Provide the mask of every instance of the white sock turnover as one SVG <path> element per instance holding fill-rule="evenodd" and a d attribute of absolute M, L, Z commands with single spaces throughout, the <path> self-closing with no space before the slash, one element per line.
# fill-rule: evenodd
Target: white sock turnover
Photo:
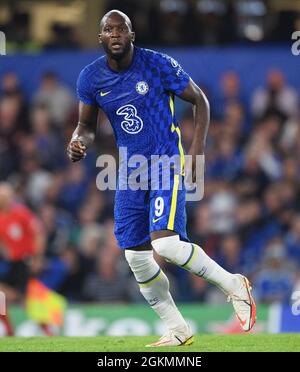
<path fill-rule="evenodd" d="M 181 332 L 186 330 L 187 324 L 175 304 L 169 291 L 169 281 L 154 259 L 152 251 L 141 251 L 125 250 L 125 257 L 140 287 L 140 291 L 146 300 L 166 325 L 168 329 Z"/>
<path fill-rule="evenodd" d="M 200 277 L 202 277 L 208 281 L 216 285 L 227 294 L 234 292 L 240 284 L 239 279 L 234 275 L 226 271 L 207 255 L 202 248 L 195 244 L 183 241 L 180 240 L 179 235 L 173 235 L 175 236 L 165 237 L 152 241 L 152 245 L 157 253 L 169 261 L 178 265 Z"/>

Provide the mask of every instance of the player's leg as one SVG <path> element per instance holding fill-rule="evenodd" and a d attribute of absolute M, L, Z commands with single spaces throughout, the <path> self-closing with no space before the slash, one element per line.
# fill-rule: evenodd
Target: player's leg
<path fill-rule="evenodd" d="M 9 304 L 9 300 L 8 300 L 11 296 L 15 297 L 15 291 L 4 283 L 0 281 L 0 292 L 4 293 L 5 299 L 5 304 L 1 304 L 0 307 L 1 311 L 0 312 L 0 322 L 3 324 L 6 337 L 7 336 L 13 336 L 14 334 L 13 325 L 12 327 L 12 322 L 11 322 L 8 310 Z"/>
<path fill-rule="evenodd" d="M 13 336 L 14 334 L 13 326 L 12 325 L 8 312 L 5 313 L 7 314 L 0 314 L 0 320 L 2 323 L 4 327 L 6 337 L 7 336 Z"/>
<path fill-rule="evenodd" d="M 249 331 L 253 326 L 256 319 L 256 308 L 255 303 L 251 295 L 251 288 L 246 277 L 239 274 L 232 274 L 226 271 L 207 255 L 201 247 L 194 243 L 191 243 L 180 240 L 180 235 L 172 235 L 166 236 L 171 232 L 167 231 L 157 231 L 151 234 L 152 242 L 153 247 L 157 253 L 173 263 L 210 282 L 216 285 L 231 299 L 238 319 L 242 327 L 245 331 Z"/>
<path fill-rule="evenodd" d="M 9 304 L 22 301 L 22 293 L 24 277 L 23 277 L 19 262 L 13 262 L 3 261 L 4 274 L 0 277 L 0 292 L 4 293 L 5 299 L 5 310 L 3 314 L 0 314 L 0 320 L 4 327 L 6 336 L 14 336 L 14 331 L 13 326 L 9 314 Z"/>
<path fill-rule="evenodd" d="M 125 257 L 135 277 L 140 289 L 140 292 L 152 308 L 158 315 L 167 327 L 169 333 L 176 335 L 176 337 L 163 337 L 157 344 L 149 345 L 150 346 L 176 346 L 186 343 L 192 336 L 188 325 L 182 316 L 174 302 L 169 290 L 169 282 L 167 277 L 154 259 L 150 239 L 148 242 L 142 245 L 125 250 Z M 193 340 L 189 340 L 190 344 Z"/>
<path fill-rule="evenodd" d="M 243 329 L 247 331 L 251 329 L 255 322 L 256 310 L 254 301 L 250 293 L 251 289 L 247 279 L 241 275 L 237 274 L 232 274 L 226 271 L 207 255 L 201 247 L 196 244 L 187 241 L 186 228 L 185 195 L 185 188 L 170 192 L 165 190 L 153 192 L 150 207 L 150 214 L 152 218 L 150 222 L 151 239 L 154 250 L 165 259 L 218 286 L 226 295 L 231 297 L 235 311 Z"/>
<path fill-rule="evenodd" d="M 115 200 L 115 234 L 120 247 L 124 249 L 126 259 L 138 283 L 141 293 L 149 304 L 162 320 L 168 329 L 178 335 L 179 339 L 173 339 L 168 344 L 164 342 L 163 346 L 169 346 L 178 345 L 186 341 L 186 337 L 182 338 L 182 333 L 186 333 L 187 325 L 176 306 L 169 291 L 169 283 L 168 279 L 158 265 L 153 256 L 153 250 L 150 242 L 149 227 L 149 204 L 147 201 L 147 195 L 142 196 L 142 191 L 122 193 L 117 192 Z"/>
<path fill-rule="evenodd" d="M 163 230 L 161 231 L 156 231 L 151 233 L 152 245 L 157 253 L 169 261 L 205 279 L 221 288 L 225 293 L 234 291 L 239 281 L 236 276 L 226 271 L 207 255 L 201 247 L 194 243 L 192 243 L 181 240 L 179 235 L 175 232 Z"/>

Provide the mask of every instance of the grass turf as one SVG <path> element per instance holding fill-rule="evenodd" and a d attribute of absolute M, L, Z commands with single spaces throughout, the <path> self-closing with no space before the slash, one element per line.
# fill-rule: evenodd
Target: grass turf
<path fill-rule="evenodd" d="M 249 352 L 254 351 L 270 351 L 274 352 L 283 351 L 300 351 L 300 334 L 278 334 L 274 335 L 268 334 L 247 334 L 243 335 L 196 335 L 194 345 L 184 347 L 158 348 L 144 348 L 145 344 L 157 341 L 157 336 L 135 336 L 113 337 L 107 336 L 85 337 L 40 337 L 26 338 L 16 337 L 0 338 L 0 351 L 15 351 L 30 352 L 35 351 L 58 352 L 62 351 L 66 352 L 70 351 L 81 352 L 108 352 L 112 351 L 145 352 L 157 351 L 180 352 L 205 352 L 218 351 L 222 352 L 233 351 Z"/>

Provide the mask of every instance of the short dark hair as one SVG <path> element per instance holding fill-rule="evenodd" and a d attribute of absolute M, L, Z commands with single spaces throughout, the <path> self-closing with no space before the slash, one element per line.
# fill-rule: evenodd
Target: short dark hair
<path fill-rule="evenodd" d="M 132 24 L 130 18 L 124 13 L 118 10 L 114 9 L 106 13 L 102 18 L 100 22 L 100 30 L 102 29 L 103 25 L 107 18 L 111 16 L 113 14 L 117 14 L 121 17 L 124 18 L 126 23 L 129 27 L 130 31 L 132 31 Z"/>

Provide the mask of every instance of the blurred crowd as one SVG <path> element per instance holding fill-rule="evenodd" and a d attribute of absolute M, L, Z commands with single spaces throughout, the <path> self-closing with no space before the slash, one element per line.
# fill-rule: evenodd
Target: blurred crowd
<path fill-rule="evenodd" d="M 290 0 L 284 8 L 285 2 L 281 2 L 281 8 L 278 8 L 276 0 L 177 0 L 106 0 L 102 9 L 98 9 L 100 19 L 106 11 L 113 9 L 119 9 L 127 14 L 131 18 L 139 45 L 181 46 L 192 45 L 227 45 L 235 43 L 251 43 L 290 42 L 292 32 L 297 29 L 297 21 L 299 17 L 297 10 L 297 0 Z M 76 24 L 66 23 L 59 17 L 50 22 L 47 40 L 41 41 L 36 40 L 32 25 L 36 22 L 33 18 L 31 11 L 35 4 L 30 3 L 29 7 L 18 7 L 18 1 L 8 2 L 9 8 L 8 15 L 0 25 L 0 30 L 5 32 L 10 50 L 22 50 L 27 51 L 61 49 L 69 48 L 74 49 L 87 47 L 80 26 L 86 16 L 83 12 Z M 72 0 L 68 5 L 72 8 Z"/>
<path fill-rule="evenodd" d="M 299 92 L 287 85 L 281 71 L 271 70 L 266 77 L 265 84 L 253 91 L 250 99 L 245 99 L 239 77 L 231 70 L 222 76 L 218 96 L 212 97 L 208 87 L 203 87 L 211 103 L 212 117 L 206 151 L 206 168 L 205 197 L 201 202 L 187 202 L 189 238 L 203 247 L 205 251 L 227 270 L 247 274 L 252 282 L 257 300 L 264 303 L 279 301 L 288 302 L 293 290 L 300 289 L 300 208 L 299 187 L 300 167 Z M 44 253 L 32 257 L 29 262 L 31 273 L 49 287 L 66 296 L 69 301 L 106 302 L 143 302 L 142 297 L 121 251 L 118 247 L 114 235 L 113 205 L 114 195 L 112 191 L 99 191 L 96 187 L 96 177 L 99 170 L 95 165 L 98 154 L 117 154 L 112 130 L 106 118 L 100 113 L 97 139 L 83 162 L 71 163 L 66 156 L 66 147 L 77 122 L 77 103 L 75 95 L 61 83 L 53 72 L 47 72 L 42 78 L 39 89 L 34 93 L 32 100 L 25 99 L 18 76 L 11 72 L 0 77 L 0 181 L 8 181 L 14 188 L 18 202 L 25 204 L 39 217 L 45 240 Z M 170 279 L 172 292 L 176 301 L 216 303 L 225 300 L 223 294 L 206 282 L 156 257 Z M 193 121 L 191 107 L 178 100 L 178 109 L 184 147 L 188 150 L 193 137 Z M 0 261 L 0 282 L 9 264 L 2 250 Z"/>
<path fill-rule="evenodd" d="M 119 9 L 129 15 L 133 23 L 133 27 L 136 32 L 138 43 L 149 45 L 155 44 L 171 46 L 186 45 L 225 45 L 244 42 L 279 42 L 288 41 L 292 32 L 296 29 L 295 25 L 298 15 L 296 11 L 283 9 L 279 10 L 272 6 L 272 0 L 226 0 L 152 0 L 148 1 L 130 0 L 125 0 L 121 3 L 117 0 L 108 0 L 106 10 Z"/>

